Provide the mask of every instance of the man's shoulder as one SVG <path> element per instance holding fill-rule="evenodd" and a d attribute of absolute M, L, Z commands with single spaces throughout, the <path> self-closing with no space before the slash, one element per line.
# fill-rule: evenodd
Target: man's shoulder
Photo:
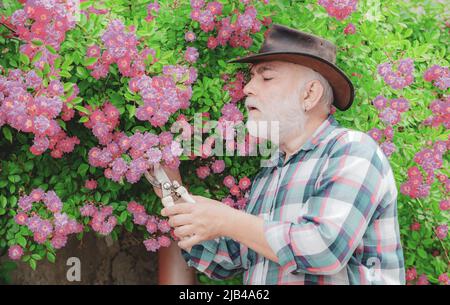
<path fill-rule="evenodd" d="M 339 147 L 347 145 L 350 143 L 354 143 L 356 145 L 360 144 L 365 145 L 373 149 L 377 147 L 378 145 L 376 141 L 366 133 L 361 131 L 348 128 L 344 127 L 338 127 L 335 135 L 336 141 L 336 147 Z"/>
<path fill-rule="evenodd" d="M 328 155 L 337 158 L 345 155 L 347 156 L 351 156 L 358 159 L 365 159 L 371 163 L 373 167 L 377 169 L 383 176 L 392 176 L 392 170 L 389 160 L 377 142 L 370 136 L 366 133 L 360 131 L 342 127 L 341 130 L 343 130 L 337 138 Z"/>
<path fill-rule="evenodd" d="M 380 147 L 376 141 L 366 133 L 356 130 L 348 128 L 343 127 L 339 127 L 330 137 L 332 137 L 333 142 L 330 153 L 340 152 L 338 151 L 357 152 L 362 154 L 366 154 L 383 153 Z"/>

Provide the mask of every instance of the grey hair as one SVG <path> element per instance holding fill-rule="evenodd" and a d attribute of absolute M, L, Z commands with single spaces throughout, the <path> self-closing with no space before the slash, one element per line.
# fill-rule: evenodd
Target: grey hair
<path fill-rule="evenodd" d="M 309 70 L 310 76 L 308 80 L 304 81 L 303 80 L 302 88 L 303 86 L 303 89 L 307 82 L 308 82 L 312 80 L 318 80 L 322 85 L 324 89 L 324 91 L 320 101 L 327 113 L 330 113 L 332 104 L 334 99 L 333 92 L 332 88 L 329 83 L 321 74 L 314 70 L 308 67 L 302 66 Z"/>

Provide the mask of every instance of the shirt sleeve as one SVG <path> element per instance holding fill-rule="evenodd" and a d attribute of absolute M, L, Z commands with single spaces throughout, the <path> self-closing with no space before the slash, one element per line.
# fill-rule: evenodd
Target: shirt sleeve
<path fill-rule="evenodd" d="M 389 205 L 392 198 L 388 196 L 383 196 L 384 171 L 386 170 L 386 165 L 383 160 L 382 152 L 374 141 L 361 139 L 350 141 L 344 139 L 337 149 L 332 150 L 317 180 L 314 195 L 307 200 L 307 211 L 295 222 L 264 220 L 264 234 L 270 246 L 278 258 L 280 265 L 286 268 L 290 272 L 302 272 L 312 274 L 328 275 L 337 273 L 346 265 L 362 238 L 371 219 L 380 203 L 380 198 L 390 198 Z"/>
<path fill-rule="evenodd" d="M 182 249 L 182 255 L 188 265 L 207 275 L 210 279 L 225 279 L 233 276 L 242 271 L 242 264 L 240 254 L 240 244 L 233 240 L 227 237 L 223 237 L 213 240 L 208 240 L 193 246 L 190 252 L 188 252 Z"/>

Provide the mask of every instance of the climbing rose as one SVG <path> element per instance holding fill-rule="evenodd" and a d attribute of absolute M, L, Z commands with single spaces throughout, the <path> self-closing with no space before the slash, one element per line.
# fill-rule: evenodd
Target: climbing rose
<path fill-rule="evenodd" d="M 350 23 L 349 23 L 344 30 L 344 33 L 347 35 L 354 34 L 356 33 L 356 29 L 354 24 Z"/>
<path fill-rule="evenodd" d="M 218 174 L 223 172 L 225 168 L 225 162 L 222 160 L 215 160 L 211 166 L 213 173 Z"/>
<path fill-rule="evenodd" d="M 8 250 L 8 256 L 13 260 L 18 260 L 22 257 L 23 253 L 23 250 L 21 246 L 17 245 L 12 245 Z"/>
<path fill-rule="evenodd" d="M 88 180 L 86 180 L 85 183 L 85 187 L 90 190 L 93 190 L 97 188 L 97 181 L 96 181 L 92 179 Z"/>
<path fill-rule="evenodd" d="M 341 20 L 345 19 L 352 13 L 356 10 L 357 2 L 359 1 L 355 0 L 318 0 L 318 4 L 324 7 L 329 15 L 336 18 L 337 20 Z"/>
<path fill-rule="evenodd" d="M 251 183 L 250 179 L 248 177 L 244 177 L 240 179 L 239 183 L 239 187 L 241 190 L 245 190 L 249 188 Z"/>

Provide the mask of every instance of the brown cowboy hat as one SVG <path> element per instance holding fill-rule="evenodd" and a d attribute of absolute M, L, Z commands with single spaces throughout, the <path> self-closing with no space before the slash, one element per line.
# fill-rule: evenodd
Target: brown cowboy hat
<path fill-rule="evenodd" d="M 340 110 L 345 111 L 351 106 L 354 98 L 354 88 L 350 79 L 346 76 L 344 72 L 335 65 L 336 59 L 336 46 L 329 41 L 317 36 L 303 32 L 278 24 L 273 24 L 266 34 L 265 39 L 259 53 L 228 61 L 228 63 L 253 63 L 276 60 L 285 61 L 294 63 L 309 67 L 322 75 L 329 83 L 333 90 L 334 100 L 333 104 Z"/>

